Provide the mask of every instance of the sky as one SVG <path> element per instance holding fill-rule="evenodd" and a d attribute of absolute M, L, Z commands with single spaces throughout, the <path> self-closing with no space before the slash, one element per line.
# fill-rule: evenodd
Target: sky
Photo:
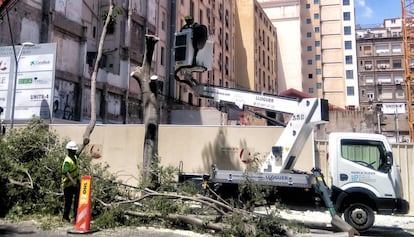
<path fill-rule="evenodd" d="M 383 19 L 394 18 L 400 18 L 402 10 L 401 9 L 401 0 L 354 0 L 355 11 L 356 23 L 362 26 L 367 25 L 375 25 L 383 23 Z"/>

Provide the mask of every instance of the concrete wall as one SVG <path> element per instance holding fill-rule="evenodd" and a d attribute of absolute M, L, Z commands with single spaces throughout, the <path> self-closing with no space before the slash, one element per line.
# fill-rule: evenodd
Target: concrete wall
<path fill-rule="evenodd" d="M 210 173 L 212 164 L 216 163 L 219 169 L 245 170 L 246 166 L 241 160 L 239 155 L 242 149 L 248 152 L 253 156 L 257 153 L 259 158 L 266 156 L 282 132 L 282 128 L 273 127 L 233 126 L 196 126 L 160 125 L 159 136 L 159 154 L 162 166 L 172 166 L 178 168 L 181 160 L 183 164 L 183 172 Z M 144 125 L 97 125 L 91 136 L 91 142 L 85 151 L 93 154 L 97 162 L 108 163 L 111 172 L 117 175 L 119 179 L 128 184 L 135 185 L 139 182 L 140 167 L 142 167 L 142 161 L 144 134 Z M 316 166 L 321 168 L 327 182 L 330 183 L 326 154 L 328 142 L 324 140 L 317 141 L 314 151 L 311 136 L 305 144 L 294 169 L 310 172 L 311 168 Z M 414 180 L 412 173 L 414 169 L 414 162 L 412 158 L 414 154 L 414 144 L 399 143 L 392 145 L 395 161 L 400 165 L 405 199 L 412 203 L 414 202 L 414 191 L 411 187 Z M 61 125 L 51 124 L 50 129 L 58 133 L 61 138 L 72 139 L 80 144 L 86 125 Z M 311 154 L 316 154 L 315 164 Z M 413 208 L 409 214 L 414 214 Z"/>
<path fill-rule="evenodd" d="M 210 173 L 212 164 L 216 163 L 219 169 L 230 169 L 243 170 L 246 166 L 240 159 L 240 150 L 248 151 L 251 155 L 258 154 L 258 158 L 264 158 L 271 150 L 271 146 L 275 144 L 283 129 L 275 127 L 231 126 L 195 126 L 161 125 L 159 132 L 159 154 L 162 166 L 171 165 L 178 168 L 180 161 L 183 162 L 184 172 Z M 142 165 L 142 161 L 144 134 L 144 125 L 97 125 L 91 136 L 91 142 L 84 151 L 95 154 L 97 161 L 109 164 L 111 172 L 123 175 L 119 178 L 131 184 L 137 184 L 139 175 L 139 169 Z M 60 125 L 52 124 L 51 129 L 55 131 L 63 138 L 75 140 L 79 145 L 82 141 L 82 135 L 87 125 Z M 302 150 L 304 156 L 299 158 L 296 169 L 310 171 L 313 166 L 311 137 Z"/>

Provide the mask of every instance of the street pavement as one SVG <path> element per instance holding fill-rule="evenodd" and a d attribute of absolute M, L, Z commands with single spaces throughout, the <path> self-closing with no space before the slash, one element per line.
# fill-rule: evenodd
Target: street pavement
<path fill-rule="evenodd" d="M 196 233 L 191 231 L 167 229 L 160 229 L 152 227 L 123 227 L 121 228 L 103 230 L 97 230 L 91 229 L 91 233 L 81 234 L 83 235 L 95 237 L 167 237 L 211 237 L 214 235 Z M 79 236 L 79 234 L 73 234 L 69 232 L 75 232 L 75 228 L 73 225 L 69 225 L 62 227 L 54 228 L 50 230 L 41 230 L 34 221 L 25 221 L 17 223 L 6 223 L 0 221 L 0 237 L 42 237 Z M 363 233 L 363 236 L 370 237 L 414 237 L 414 229 L 409 229 L 405 226 L 380 226 L 376 225 L 370 230 Z M 304 221 L 302 224 L 310 229 L 310 233 L 300 234 L 294 235 L 297 237 L 329 237 L 327 236 L 337 237 L 348 236 L 347 234 L 335 232 L 331 225 L 323 222 Z M 390 217 L 391 222 L 392 217 Z"/>
<path fill-rule="evenodd" d="M 89 233 L 84 233 L 80 235 L 96 237 L 168 237 L 206 237 L 211 236 L 206 234 L 199 234 L 194 232 L 181 230 L 161 229 L 150 227 L 124 227 L 120 228 L 101 230 L 96 230 L 91 228 Z M 74 231 L 76 233 L 74 225 L 69 225 L 62 227 L 54 228 L 50 230 L 43 230 L 37 227 L 36 223 L 29 221 L 23 221 L 25 222 L 13 223 L 6 223 L 0 224 L 0 237 L 48 237 L 71 236 L 78 236 L 81 234 L 73 234 Z"/>

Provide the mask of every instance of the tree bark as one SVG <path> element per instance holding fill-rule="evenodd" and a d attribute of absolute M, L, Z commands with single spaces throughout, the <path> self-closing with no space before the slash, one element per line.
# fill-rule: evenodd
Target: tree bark
<path fill-rule="evenodd" d="M 227 227 L 222 223 L 215 223 L 207 222 L 207 223 L 202 220 L 198 218 L 184 215 L 174 214 L 163 215 L 159 213 L 146 213 L 127 210 L 125 214 L 143 218 L 147 218 L 154 217 L 161 218 L 173 221 L 180 221 L 184 223 L 198 226 L 202 226 L 208 229 L 211 229 L 217 231 L 222 231 Z M 231 226 L 227 226 L 228 229 Z"/>
<path fill-rule="evenodd" d="M 90 136 L 93 131 L 96 124 L 96 84 L 97 76 L 99 68 L 99 64 L 102 57 L 103 47 L 107 31 L 107 28 L 113 14 L 114 4 L 113 0 L 109 0 L 109 8 L 100 38 L 97 56 L 91 78 L 91 93 L 90 98 L 91 108 L 90 121 L 83 135 L 83 144 L 79 150 L 82 151 L 85 146 L 90 143 Z"/>
<path fill-rule="evenodd" d="M 154 166 L 156 166 L 158 162 L 158 130 L 159 124 L 158 101 L 158 81 L 150 79 L 151 75 L 151 62 L 155 46 L 159 38 L 153 35 L 145 35 L 145 47 L 143 65 L 140 67 L 136 67 L 134 71 L 130 75 L 137 80 L 141 89 L 143 106 L 144 106 L 144 117 L 145 133 L 143 155 L 143 178 L 155 185 L 159 177 L 154 171 Z"/>

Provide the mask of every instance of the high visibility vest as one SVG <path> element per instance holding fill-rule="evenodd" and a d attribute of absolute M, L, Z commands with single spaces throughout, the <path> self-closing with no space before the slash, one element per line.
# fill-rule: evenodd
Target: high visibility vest
<path fill-rule="evenodd" d="M 73 185 L 70 179 L 67 177 L 65 172 L 64 169 L 65 164 L 68 164 L 69 166 L 69 170 L 68 172 L 74 180 L 76 182 L 81 179 L 80 178 L 79 170 L 78 168 L 77 161 L 75 161 L 71 158 L 68 156 L 66 156 L 62 165 L 62 187 L 64 188 L 68 187 L 73 186 Z M 77 159 L 75 156 L 75 160 Z"/>

